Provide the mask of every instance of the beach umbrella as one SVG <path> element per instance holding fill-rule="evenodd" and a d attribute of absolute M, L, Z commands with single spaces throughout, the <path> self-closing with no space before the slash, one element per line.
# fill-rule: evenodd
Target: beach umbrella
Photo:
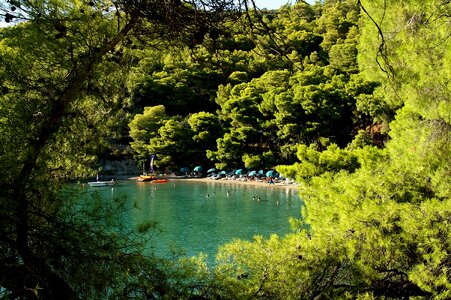
<path fill-rule="evenodd" d="M 193 170 L 197 172 L 201 172 L 203 170 L 202 166 L 196 166 Z"/>
<path fill-rule="evenodd" d="M 217 170 L 215 168 L 211 168 L 206 172 L 209 173 L 214 172 Z"/>
<path fill-rule="evenodd" d="M 256 171 L 252 171 L 247 175 L 250 176 L 256 176 L 257 174 L 257 172 Z"/>
<path fill-rule="evenodd" d="M 222 171 L 218 174 L 223 175 L 227 175 L 227 172 L 226 171 Z"/>
<path fill-rule="evenodd" d="M 259 175 L 263 175 L 264 174 L 264 170 L 263 169 L 259 171 L 258 174 Z"/>
<path fill-rule="evenodd" d="M 273 170 L 269 170 L 271 171 L 266 172 L 266 177 L 277 177 L 277 172 Z"/>
<path fill-rule="evenodd" d="M 189 168 L 185 167 L 182 167 L 180 170 L 180 172 L 184 173 L 188 173 L 190 171 Z"/>
<path fill-rule="evenodd" d="M 242 175 L 243 173 L 243 169 L 239 169 L 235 171 L 235 175 Z"/>

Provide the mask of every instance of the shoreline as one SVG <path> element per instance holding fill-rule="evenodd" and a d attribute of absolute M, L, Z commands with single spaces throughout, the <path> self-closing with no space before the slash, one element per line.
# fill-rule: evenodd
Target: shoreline
<path fill-rule="evenodd" d="M 298 190 L 298 185 L 294 184 L 289 184 L 282 182 L 278 183 L 270 184 L 266 182 L 262 182 L 253 180 L 246 181 L 234 179 L 228 180 L 215 180 L 208 178 L 198 178 L 176 177 L 172 177 L 168 176 L 170 177 L 165 177 L 170 181 L 174 181 L 197 182 L 209 183 L 222 184 L 227 184 L 234 185 L 232 184 L 244 185 L 248 185 L 260 187 L 273 188 L 282 188 L 289 189 Z M 135 176 L 133 177 L 127 177 L 128 180 L 135 180 L 140 176 Z M 147 182 L 150 183 L 152 182 Z"/>

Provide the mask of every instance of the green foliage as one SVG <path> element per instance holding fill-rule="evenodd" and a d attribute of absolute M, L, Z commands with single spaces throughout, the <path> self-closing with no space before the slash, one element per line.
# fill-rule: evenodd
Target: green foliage
<path fill-rule="evenodd" d="M 216 151 L 207 150 L 207 157 L 213 161 L 219 161 L 215 166 L 220 169 L 225 169 L 228 167 L 238 167 L 240 164 L 241 156 L 243 155 L 242 150 L 242 143 L 233 138 L 230 133 L 225 133 L 223 137 L 217 140 L 217 146 L 218 150 Z"/>
<path fill-rule="evenodd" d="M 1 203 L 1 263 L 5 278 L 2 282 L 2 293 L 12 298 L 40 297 L 49 299 L 85 297 L 97 298 L 119 292 L 106 288 L 115 285 L 120 289 L 135 281 L 137 273 L 153 273 L 155 269 L 140 255 L 129 255 L 121 250 L 126 245 L 130 250 L 138 246 L 138 239 L 114 236 L 103 230 L 103 222 L 111 222 L 112 210 L 100 208 L 93 211 L 74 211 L 73 199 L 68 195 L 59 195 L 61 186 L 58 181 L 65 178 L 77 178 L 89 176 L 96 165 L 96 156 L 107 148 L 106 138 L 115 138 L 110 132 L 112 127 L 117 125 L 113 119 L 125 116 L 116 110 L 122 104 L 119 91 L 123 88 L 124 69 L 112 62 L 96 57 L 94 50 L 116 34 L 111 25 L 112 20 L 96 15 L 89 17 L 78 14 L 67 5 L 54 3 L 53 16 L 41 16 L 41 22 L 24 22 L 14 27 L 2 29 L 0 83 L 9 89 L 0 96 L 1 134 L 1 167 L 6 171 L 0 182 L 2 190 Z M 67 17 L 65 12 L 74 12 L 74 22 L 57 23 Z M 92 32 L 102 33 L 102 38 L 94 34 L 91 39 L 82 39 Z M 43 2 L 37 1 L 35 5 L 47 13 Z M 125 279 L 127 267 L 130 271 L 130 281 Z M 64 32 L 64 37 L 54 37 Z"/>
<path fill-rule="evenodd" d="M 151 107 L 145 107 L 143 114 L 136 114 L 134 118 L 129 124 L 130 130 L 130 136 L 135 140 L 131 143 L 131 147 L 135 150 L 137 159 L 146 161 L 151 154 L 156 154 L 155 166 L 163 170 L 168 167 L 178 169 L 179 166 L 186 165 L 186 162 L 201 152 L 206 143 L 215 143 L 214 137 L 206 133 L 211 129 L 218 129 L 219 126 L 213 115 L 209 113 L 201 113 L 193 115 L 187 120 L 180 117 L 170 117 L 166 115 L 164 105 Z M 203 163 L 202 158 L 195 160 L 196 164 Z"/>
<path fill-rule="evenodd" d="M 221 124 L 216 116 L 211 113 L 205 112 L 204 111 L 194 114 L 189 117 L 188 122 L 191 128 L 194 133 L 193 140 L 200 144 L 201 147 L 205 149 L 210 149 L 214 147 L 216 142 L 216 139 L 221 136 L 222 130 Z"/>
<path fill-rule="evenodd" d="M 374 62 L 380 41 L 372 20 L 365 18 L 359 48 L 360 62 L 363 74 L 352 75 L 349 82 L 329 68 L 310 67 L 310 74 L 300 72 L 293 84 L 301 83 L 293 95 L 299 99 L 307 115 L 311 112 L 317 118 L 322 115 L 322 106 L 318 106 L 316 99 L 346 99 L 345 94 L 357 100 L 354 112 L 362 127 L 355 140 L 345 149 L 321 141 L 312 146 L 299 145 L 297 154 L 299 162 L 291 166 L 278 166 L 277 171 L 300 182 L 300 194 L 305 204 L 300 221 L 292 223 L 298 227 L 300 232 L 281 238 L 274 236 L 267 240 L 257 237 L 253 242 L 237 241 L 222 248 L 219 257 L 219 272 L 226 275 L 224 292 L 233 294 L 232 298 L 267 298 L 276 299 L 333 298 L 380 299 L 405 297 L 444 299 L 449 298 L 451 289 L 449 277 L 451 212 L 449 165 L 451 150 L 449 142 L 450 125 L 449 112 L 449 90 L 445 84 L 449 79 L 449 68 L 442 67 L 449 64 L 449 40 L 443 35 L 447 26 L 441 14 L 449 8 L 449 4 L 438 1 L 423 2 L 363 1 L 363 5 L 381 27 L 385 40 L 378 60 L 388 74 L 384 74 Z M 336 10 L 333 18 L 322 19 L 325 28 L 332 23 L 340 25 L 326 35 L 322 46 L 340 39 L 340 28 L 346 27 Z M 345 69 L 352 64 L 342 57 L 345 43 L 330 46 L 331 65 Z M 339 1 L 323 10 L 335 9 L 345 2 Z M 325 118 L 316 123 L 309 123 L 318 127 L 329 121 Z M 387 141 L 378 137 L 388 132 L 391 139 Z M 324 97 L 331 90 L 333 97 Z"/>
<path fill-rule="evenodd" d="M 166 115 L 164 106 L 160 105 L 161 106 L 149 107 L 145 107 L 143 114 L 136 114 L 133 120 L 129 123 L 130 131 L 130 135 L 133 140 L 131 144 L 132 147 L 141 158 L 146 158 L 153 153 L 149 148 L 149 144 L 150 140 L 156 138 L 158 135 L 158 131 L 168 118 Z"/>
<path fill-rule="evenodd" d="M 174 51 L 163 53 L 161 51 L 148 50 L 135 54 L 140 60 L 140 64 L 133 71 L 134 76 L 131 76 L 129 82 L 129 89 L 132 91 L 131 100 L 136 111 L 148 106 L 164 105 L 169 115 L 186 115 L 190 113 L 196 113 L 203 110 L 208 111 L 214 111 L 214 106 L 211 100 L 223 75 L 215 69 L 200 65 L 192 59 L 188 52 L 174 53 Z M 200 60 L 211 60 L 211 55 L 207 53 L 205 57 L 197 58 Z M 198 53 L 199 57 L 204 53 Z"/>
<path fill-rule="evenodd" d="M 248 81 L 248 76 L 246 72 L 238 71 L 236 71 L 231 74 L 230 73 L 229 79 L 230 83 L 235 84 L 237 84 Z"/>
<path fill-rule="evenodd" d="M 151 139 L 149 149 L 154 153 L 160 154 L 156 165 L 160 167 L 169 166 L 179 166 L 190 157 L 187 153 L 194 150 L 193 147 L 193 142 L 192 138 L 193 134 L 189 126 L 186 121 L 175 118 L 166 121 L 163 127 L 158 128 L 158 135 L 155 139 Z"/>
<path fill-rule="evenodd" d="M 124 210 L 123 201 L 105 204 L 96 199 L 84 199 L 80 197 L 81 191 L 71 194 L 62 190 L 62 183 L 67 179 L 86 178 L 96 172 L 99 153 L 107 153 L 130 119 L 125 86 L 134 57 L 127 47 L 135 46 L 144 40 L 153 44 L 157 38 L 173 41 L 181 41 L 196 27 L 209 25 L 214 8 L 206 13 L 186 5 L 172 11 L 156 2 L 66 1 L 0 1 L 0 16 L 15 25 L 0 29 L 0 166 L 3 172 L 0 181 L 0 267 L 2 274 L 0 285 L 0 297 L 11 299 L 105 299 L 163 297 L 172 293 L 174 299 L 182 297 L 163 271 L 165 264 L 159 259 L 143 254 L 143 247 L 147 236 L 134 234 L 131 229 L 123 227 L 120 212 Z M 157 129 L 161 136 L 179 138 L 175 135 L 190 126 L 170 119 L 165 130 Z M 138 229 L 143 233 L 154 226 L 143 226 Z M 145 133 L 137 131 L 137 136 L 145 137 Z M 194 20 L 193 14 L 204 18 Z M 221 14 L 220 19 L 233 15 Z M 138 36 L 143 39 L 133 41 Z"/>
<path fill-rule="evenodd" d="M 211 27 L 198 25 L 216 14 L 192 14 L 193 6 L 157 5 L 152 2 L 118 2 L 114 8 L 107 2 L 35 1 L 31 7 L 27 1 L 0 2 L 2 13 L 20 7 L 13 20 L 26 8 L 28 21 L 0 30 L 0 118 L 1 192 L 0 261 L 4 274 L 0 294 L 13 298 L 146 298 L 188 298 L 192 296 L 233 299 L 326 299 L 447 298 L 451 297 L 449 276 L 451 212 L 450 193 L 450 87 L 449 3 L 445 1 L 376 1 L 323 1 L 311 6 L 301 1 L 280 11 L 252 11 L 247 18 L 266 22 L 249 28 L 249 36 L 241 33 L 241 22 L 225 22 Z M 199 165 L 209 159 L 219 168 L 246 167 L 264 168 L 276 165 L 279 172 L 298 181 L 303 204 L 302 219 L 290 221 L 296 231 L 284 237 L 256 238 L 252 241 L 236 241 L 222 247 L 217 258 L 217 267 L 209 270 L 204 258 L 162 260 L 144 254 L 143 238 L 121 224 L 122 201 L 106 204 L 94 197 L 89 203 L 60 189 L 59 179 L 85 177 L 96 172 L 96 156 L 111 147 L 111 140 L 123 134 L 127 124 L 137 160 L 147 159 L 150 154 L 157 153 L 156 165 L 161 168 L 175 168 L 190 161 Z M 149 223 L 137 227 L 139 233 L 152 233 L 155 224 Z M 188 47 L 167 49 L 179 41 L 189 42 Z M 158 40 L 160 48 L 144 46 Z M 216 32 L 217 25 L 228 29 Z M 163 32 L 166 41 L 156 38 Z M 104 224 L 115 230 L 103 230 Z"/>
<path fill-rule="evenodd" d="M 183 49 L 163 53 L 150 49 L 138 55 L 142 60 L 139 67 L 134 70 L 135 78 L 130 85 L 133 103 L 136 107 L 160 104 L 164 105 L 169 116 L 180 115 L 187 118 L 189 113 L 207 112 L 212 113 L 216 110 L 221 129 L 212 136 L 218 143 L 205 142 L 201 148 L 213 162 L 224 167 L 236 166 L 242 163 L 255 165 L 259 159 L 262 168 L 279 164 L 295 163 L 293 150 L 288 155 L 282 150 L 300 144 L 320 143 L 325 138 L 343 147 L 350 142 L 359 129 L 366 130 L 371 136 L 373 121 L 383 118 L 381 113 L 386 113 L 379 101 L 373 101 L 373 92 L 377 84 L 360 79 L 357 75 L 358 7 L 345 1 L 312 6 L 302 3 L 277 11 L 252 12 L 249 17 L 252 21 L 262 17 L 268 29 L 277 32 L 269 37 L 263 27 L 250 27 L 253 41 L 242 33 L 239 24 L 227 23 L 228 30 L 220 34 L 217 40 L 207 40 L 190 51 Z M 383 136 L 372 138 L 370 144 L 380 144 Z M 205 131 L 194 136 L 198 142 Z M 266 152 L 274 155 L 270 159 Z"/>
<path fill-rule="evenodd" d="M 253 155 L 253 156 L 246 154 L 244 154 L 242 159 L 246 168 L 257 168 L 263 165 L 262 160 L 263 160 L 262 156 L 258 155 Z"/>
<path fill-rule="evenodd" d="M 324 240 L 309 239 L 305 234 L 290 234 L 283 238 L 274 235 L 266 240 L 257 236 L 252 242 L 244 241 L 236 241 L 223 247 L 217 257 L 220 264 L 216 271 L 226 277 L 223 289 L 219 294 L 232 295 L 228 297 L 239 299 L 254 299 L 267 298 L 276 299 L 323 298 L 338 298 L 344 294 L 341 290 L 333 287 L 348 284 L 352 274 L 352 269 L 340 245 L 328 243 Z"/>
<path fill-rule="evenodd" d="M 341 149 L 337 145 L 332 144 L 322 151 L 318 151 L 314 145 L 307 146 L 303 145 L 298 146 L 297 157 L 300 162 L 290 166 L 279 167 L 278 170 L 284 175 L 302 182 L 307 182 L 316 176 L 326 173 L 336 173 L 342 171 L 354 172 L 360 165 L 358 161 L 358 157 L 355 153 Z"/>

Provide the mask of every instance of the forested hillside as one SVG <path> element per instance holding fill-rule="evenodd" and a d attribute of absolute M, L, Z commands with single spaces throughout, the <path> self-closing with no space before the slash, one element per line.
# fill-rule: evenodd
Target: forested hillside
<path fill-rule="evenodd" d="M 302 1 L 275 11 L 255 11 L 248 0 L 242 8 L 229 1 L 209 0 L 203 8 L 190 1 L 0 1 L 0 15 L 13 26 L 0 29 L 0 204 L 0 298 L 17 299 L 401 299 L 451 299 L 451 205 L 450 80 L 451 60 L 450 27 L 451 4 L 444 0 L 326 0 L 310 6 Z M 222 246 L 212 267 L 204 257 L 190 258 L 175 255 L 169 261 L 146 251 L 144 246 L 155 230 L 154 223 L 142 224 L 131 233 L 120 221 L 125 208 L 121 199 L 107 205 L 94 196 L 89 204 L 65 184 L 70 179 L 85 179 L 99 170 L 98 159 L 112 154 L 120 156 L 133 154 L 138 163 L 157 153 L 156 167 L 162 170 L 202 164 L 222 169 L 273 167 L 299 183 L 299 193 L 304 205 L 302 218 L 290 220 L 293 230 L 289 235 L 235 242 Z M 130 141 L 131 151 L 126 154 L 114 145 Z"/>
<path fill-rule="evenodd" d="M 154 152 L 159 158 L 155 163 L 160 168 L 171 167 L 175 170 L 187 165 L 215 165 L 221 169 L 244 167 L 251 168 L 267 168 L 282 164 L 293 164 L 296 160 L 297 146 L 301 144 L 323 149 L 332 144 L 344 147 L 351 142 L 359 132 L 367 144 L 382 146 L 386 133 L 383 129 L 394 113 L 393 108 L 381 101 L 374 100 L 373 91 L 380 83 L 366 79 L 359 72 L 357 61 L 359 6 L 355 1 L 332 1 L 322 4 L 310 5 L 301 2 L 291 7 L 287 6 L 277 11 L 260 11 L 251 15 L 256 25 L 261 18 L 264 23 L 251 28 L 249 32 L 243 32 L 241 23 L 227 24 L 228 31 L 214 36 L 210 33 L 202 44 L 183 49 L 177 48 L 171 52 L 150 50 L 139 51 L 140 64 L 133 70 L 134 75 L 129 83 L 134 111 L 138 113 L 130 124 L 133 147 L 139 158 L 144 159 Z"/>

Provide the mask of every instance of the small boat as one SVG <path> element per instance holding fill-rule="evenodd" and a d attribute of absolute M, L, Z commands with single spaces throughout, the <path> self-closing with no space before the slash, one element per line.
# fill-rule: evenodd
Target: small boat
<path fill-rule="evenodd" d="M 155 175 L 140 175 L 137 179 L 138 182 L 142 182 L 153 181 L 157 179 Z"/>
<path fill-rule="evenodd" d="M 143 173 L 137 178 L 137 182 L 144 182 L 153 181 L 158 178 L 155 176 L 157 175 L 151 175 L 154 173 L 153 166 L 153 162 L 156 157 L 155 153 L 150 156 L 150 168 L 149 173 L 146 173 L 145 168 L 145 162 L 143 162 Z"/>
<path fill-rule="evenodd" d="M 113 186 L 117 184 L 117 181 L 116 181 L 112 179 L 111 181 L 100 181 L 88 182 L 88 185 L 92 187 L 110 186 Z"/>
<path fill-rule="evenodd" d="M 153 183 L 166 183 L 169 181 L 166 179 L 156 179 L 151 182 Z"/>

